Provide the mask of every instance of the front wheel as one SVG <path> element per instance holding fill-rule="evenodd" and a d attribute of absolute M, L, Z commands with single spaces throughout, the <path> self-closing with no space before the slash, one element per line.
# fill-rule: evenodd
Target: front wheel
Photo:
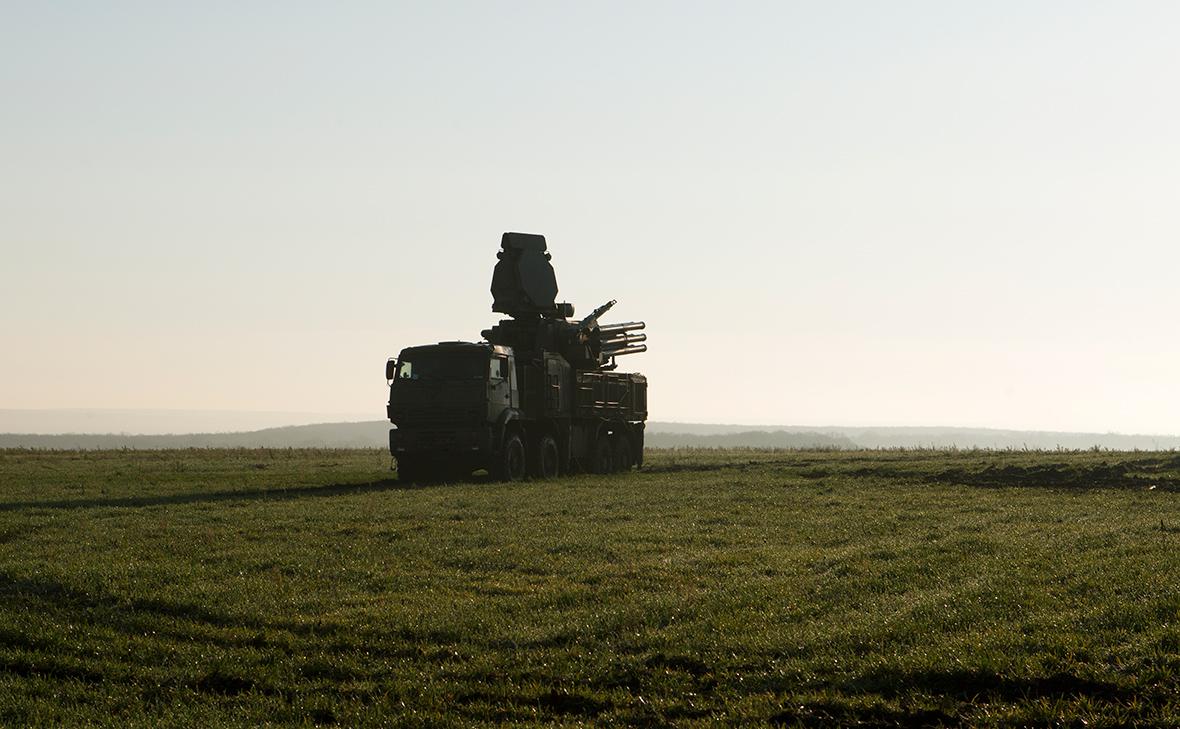
<path fill-rule="evenodd" d="M 518 481 L 524 479 L 526 470 L 524 445 L 519 435 L 512 434 L 506 438 L 492 473 L 497 480 L 506 481 Z"/>

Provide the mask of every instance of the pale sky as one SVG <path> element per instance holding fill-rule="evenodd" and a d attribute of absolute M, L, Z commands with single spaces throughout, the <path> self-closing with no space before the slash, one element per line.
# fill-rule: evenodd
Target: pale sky
<path fill-rule="evenodd" d="M 620 361 L 649 376 L 651 418 L 666 421 L 832 425 L 930 425 L 1180 433 L 1180 131 L 1180 4 L 1172 2 L 865 2 L 3 3 L 0 20 L 0 407 L 282 411 L 385 416 L 384 360 L 406 345 L 478 337 L 494 321 L 488 288 L 502 231 L 546 234 L 562 293 L 583 314 L 609 298 L 619 299 L 610 320 L 646 319 L 650 352 Z"/>

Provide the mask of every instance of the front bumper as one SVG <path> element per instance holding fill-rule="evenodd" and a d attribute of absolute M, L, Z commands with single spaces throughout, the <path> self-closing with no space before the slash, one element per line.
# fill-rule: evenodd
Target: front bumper
<path fill-rule="evenodd" d="M 434 427 L 410 427 L 392 428 L 389 433 L 389 443 L 390 451 L 393 456 L 418 454 L 439 457 L 449 455 L 471 455 L 486 456 L 492 451 L 492 430 L 490 426 L 468 426 L 448 428 Z"/>

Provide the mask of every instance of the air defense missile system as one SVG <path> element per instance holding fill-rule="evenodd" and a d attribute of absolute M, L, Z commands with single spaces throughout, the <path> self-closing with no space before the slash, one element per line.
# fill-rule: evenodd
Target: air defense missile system
<path fill-rule="evenodd" d="M 504 233 L 492 280 L 493 311 L 509 317 L 481 333 L 483 341 L 476 343 L 458 341 L 405 348 L 385 365 L 389 389 L 390 448 L 401 480 L 418 481 L 465 477 L 482 468 L 496 479 L 549 478 L 571 471 L 616 472 L 643 465 L 644 424 L 647 416 L 647 380 L 642 374 L 617 372 L 616 358 L 646 351 L 644 322 L 602 324 L 599 320 L 617 303 L 612 300 L 576 320 L 572 304 L 556 302 L 558 287 L 544 235 Z"/>

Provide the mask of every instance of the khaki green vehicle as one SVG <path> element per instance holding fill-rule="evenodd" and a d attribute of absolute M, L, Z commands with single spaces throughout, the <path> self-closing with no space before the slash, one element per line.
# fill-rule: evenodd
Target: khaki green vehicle
<path fill-rule="evenodd" d="M 390 452 L 397 461 L 399 479 L 413 481 L 463 478 L 484 469 L 495 479 L 551 478 L 567 472 L 586 471 L 604 474 L 643 465 L 644 424 L 647 417 L 647 380 L 642 374 L 616 372 L 616 357 L 646 351 L 643 321 L 601 326 L 597 320 L 616 303 L 611 300 L 582 320 L 572 321 L 573 306 L 555 302 L 557 287 L 544 236 L 505 232 L 492 282 L 493 310 L 510 316 L 482 333 L 484 341 L 477 343 L 456 341 L 405 348 L 385 365 L 389 386 Z"/>

